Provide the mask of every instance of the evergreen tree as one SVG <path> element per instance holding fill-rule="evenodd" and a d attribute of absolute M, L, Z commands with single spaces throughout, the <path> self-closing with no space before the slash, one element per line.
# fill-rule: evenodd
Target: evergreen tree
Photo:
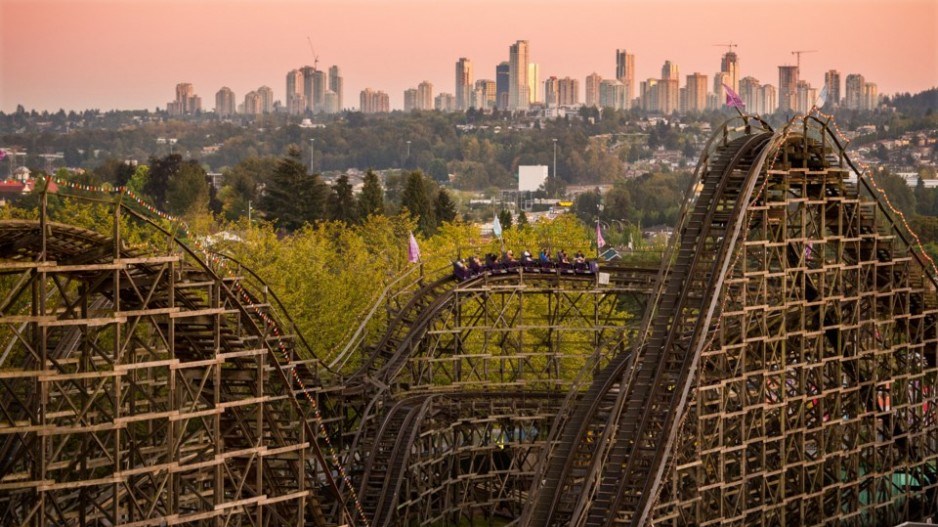
<path fill-rule="evenodd" d="M 456 218 L 456 209 L 455 204 L 451 199 L 445 189 L 439 189 L 435 203 L 435 214 L 436 218 L 439 223 L 448 222 L 453 222 Z"/>
<path fill-rule="evenodd" d="M 265 213 L 266 217 L 279 227 L 292 231 L 297 229 L 305 223 L 311 223 L 324 218 L 325 204 L 328 188 L 320 179 L 318 175 L 308 175 L 304 164 L 301 160 L 301 152 L 297 147 L 290 147 L 287 156 L 279 161 L 267 187 L 259 208 Z"/>
<path fill-rule="evenodd" d="M 517 225 L 519 229 L 524 227 L 528 225 L 529 223 L 526 214 L 524 210 L 520 210 L 518 216 L 517 221 Z"/>
<path fill-rule="evenodd" d="M 356 223 L 359 217 L 357 204 L 353 194 L 352 187 L 346 175 L 342 175 L 337 179 L 330 192 L 328 205 L 330 219 L 348 224 Z"/>
<path fill-rule="evenodd" d="M 406 209 L 417 218 L 418 224 L 418 229 L 426 236 L 432 235 L 436 227 L 436 221 L 434 213 L 432 201 L 429 195 L 428 182 L 421 172 L 416 171 L 410 173 L 407 178 L 401 198 L 401 207 Z"/>
<path fill-rule="evenodd" d="M 499 221 L 503 230 L 507 230 L 511 229 L 513 222 L 512 215 L 509 210 L 503 209 L 498 214 Z"/>
<path fill-rule="evenodd" d="M 155 158 L 151 157 L 149 163 L 150 168 L 149 175 L 143 190 L 152 199 L 155 206 L 162 210 L 166 210 L 167 206 L 167 194 L 170 180 L 181 170 L 182 162 L 182 156 L 179 154 L 171 154 L 161 158 Z"/>
<path fill-rule="evenodd" d="M 378 177 L 373 171 L 369 170 L 365 176 L 362 191 L 358 201 L 360 218 L 366 218 L 370 215 L 382 215 L 385 213 L 384 202 L 384 192 Z"/>

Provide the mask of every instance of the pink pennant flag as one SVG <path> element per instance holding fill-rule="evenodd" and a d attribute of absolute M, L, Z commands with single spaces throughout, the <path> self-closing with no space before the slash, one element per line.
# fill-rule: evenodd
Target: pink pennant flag
<path fill-rule="evenodd" d="M 606 243 L 602 235 L 600 224 L 597 220 L 596 228 L 596 232 L 597 246 L 600 249 L 606 245 Z"/>
<path fill-rule="evenodd" d="M 2 160 L 6 158 L 7 156 L 6 152 L 2 150 L 0 150 L 0 160 Z"/>
<path fill-rule="evenodd" d="M 412 263 L 417 263 L 420 259 L 420 252 L 419 247 L 415 238 L 412 232 L 410 234 L 408 252 L 408 261 Z"/>
<path fill-rule="evenodd" d="M 745 105 L 737 93 L 730 87 L 727 84 L 723 83 L 723 86 L 726 92 L 726 100 L 725 104 L 729 107 L 735 107 L 741 110 L 745 108 Z"/>

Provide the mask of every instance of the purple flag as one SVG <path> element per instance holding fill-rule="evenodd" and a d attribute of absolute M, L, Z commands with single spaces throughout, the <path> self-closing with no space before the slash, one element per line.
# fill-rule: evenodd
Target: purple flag
<path fill-rule="evenodd" d="M 7 156 L 6 152 L 2 150 L 0 150 L 0 160 L 2 160 L 6 158 Z"/>
<path fill-rule="evenodd" d="M 602 235 L 601 230 L 600 224 L 597 220 L 596 229 L 597 247 L 600 249 L 606 245 L 606 243 Z"/>
<path fill-rule="evenodd" d="M 730 87 L 727 84 L 723 83 L 723 86 L 726 92 L 726 100 L 725 104 L 729 107 L 735 107 L 739 109 L 744 109 L 745 105 L 737 93 Z"/>
<path fill-rule="evenodd" d="M 412 232 L 410 234 L 408 252 L 408 258 L 409 262 L 414 263 L 418 262 L 420 259 L 420 252 L 419 247 L 415 238 Z"/>

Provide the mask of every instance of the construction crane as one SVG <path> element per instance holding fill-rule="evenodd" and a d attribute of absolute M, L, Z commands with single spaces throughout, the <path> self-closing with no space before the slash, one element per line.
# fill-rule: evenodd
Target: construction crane
<path fill-rule="evenodd" d="M 728 52 L 732 52 L 734 47 L 738 47 L 738 44 L 736 44 L 731 41 L 727 44 L 714 44 L 713 46 L 723 47 L 727 47 L 728 51 Z"/>
<path fill-rule="evenodd" d="M 317 53 L 316 53 L 312 42 L 310 37 L 308 35 L 307 37 L 308 43 L 312 54 L 314 59 L 314 69 L 318 71 L 318 67 L 319 57 Z"/>
<path fill-rule="evenodd" d="M 799 50 L 795 51 L 792 51 L 791 54 L 796 56 L 797 57 L 796 64 L 798 68 L 798 69 L 800 73 L 800 58 L 802 53 L 809 53 L 816 52 L 819 50 Z"/>

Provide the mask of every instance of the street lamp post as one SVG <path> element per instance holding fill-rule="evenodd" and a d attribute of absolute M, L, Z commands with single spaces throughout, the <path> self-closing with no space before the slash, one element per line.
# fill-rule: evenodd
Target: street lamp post
<path fill-rule="evenodd" d="M 553 143 L 553 176 L 556 180 L 557 175 L 556 172 L 556 162 L 557 156 L 556 158 L 557 150 L 557 140 L 558 139 L 554 138 L 552 139 Z"/>
<path fill-rule="evenodd" d="M 310 140 L 311 144 L 310 157 L 310 174 L 314 174 L 315 173 L 314 166 L 314 156 L 315 138 L 311 138 Z"/>
<path fill-rule="evenodd" d="M 412 141 L 408 140 L 406 142 L 407 148 L 405 160 L 405 164 L 409 164 L 410 150 L 411 142 Z"/>

